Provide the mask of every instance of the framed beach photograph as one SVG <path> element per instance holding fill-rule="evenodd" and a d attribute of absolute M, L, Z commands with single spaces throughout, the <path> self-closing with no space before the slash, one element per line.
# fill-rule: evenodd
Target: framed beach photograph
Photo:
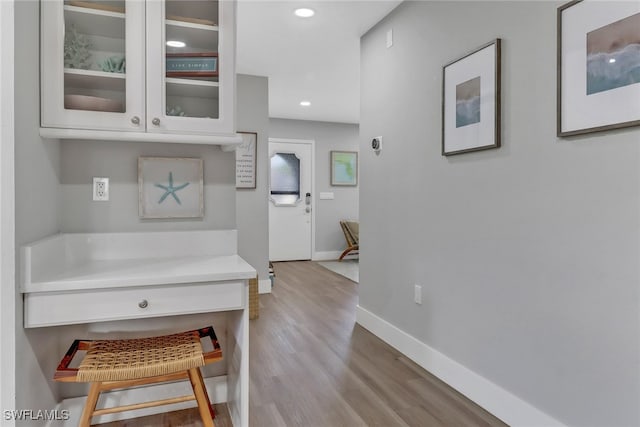
<path fill-rule="evenodd" d="M 501 111 L 500 105 L 501 89 L 501 39 L 496 39 L 488 43 L 443 67 L 442 142 L 442 155 L 446 156 L 487 149 L 500 147 L 500 133 Z"/>
<path fill-rule="evenodd" d="M 358 152 L 342 151 L 330 151 L 331 175 L 331 186 L 357 186 L 358 164 Z"/>
<path fill-rule="evenodd" d="M 256 181 L 257 133 L 253 132 L 238 132 L 242 137 L 243 140 L 241 145 L 236 148 L 236 189 L 256 189 Z"/>
<path fill-rule="evenodd" d="M 179 158 L 139 157 L 138 162 L 139 209 L 140 218 L 148 219 L 171 218 L 202 218 L 204 214 L 203 187 L 203 160 L 196 158 Z"/>
<path fill-rule="evenodd" d="M 568 3 L 558 8 L 557 85 L 557 135 L 562 137 L 640 125 L 640 1 L 627 1 L 605 2 L 599 1 L 581 0 Z"/>

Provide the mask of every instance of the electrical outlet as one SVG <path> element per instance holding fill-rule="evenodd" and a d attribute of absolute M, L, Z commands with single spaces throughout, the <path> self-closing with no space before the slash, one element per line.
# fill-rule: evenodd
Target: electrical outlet
<path fill-rule="evenodd" d="M 105 177 L 93 177 L 93 201 L 109 201 L 109 178 Z"/>
<path fill-rule="evenodd" d="M 414 302 L 417 304 L 421 305 L 422 303 L 422 288 L 421 286 L 416 284 L 415 286 L 414 284 Z"/>

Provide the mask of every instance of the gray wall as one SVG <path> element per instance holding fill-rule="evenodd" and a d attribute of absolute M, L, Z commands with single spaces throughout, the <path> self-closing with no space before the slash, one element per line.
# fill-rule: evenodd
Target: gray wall
<path fill-rule="evenodd" d="M 559 2 L 405 2 L 361 39 L 361 265 L 359 294 L 361 306 L 567 425 L 618 426 L 639 425 L 640 377 L 639 272 L 640 192 L 640 130 L 636 128 L 563 139 L 556 138 L 556 13 Z M 442 66 L 498 36 L 503 39 L 503 148 L 445 158 L 440 154 Z M 370 137 L 384 135 L 383 151 L 378 157 L 368 148 Z M 413 304 L 414 282 L 423 286 L 423 305 Z M 386 32 L 393 27 L 394 47 L 385 48 Z"/>
<path fill-rule="evenodd" d="M 239 75 L 238 80 L 238 105 L 237 130 L 243 132 L 257 132 L 256 189 L 238 189 L 236 193 L 236 220 L 238 232 L 238 246 L 239 254 L 256 269 L 260 280 L 268 280 L 268 187 L 268 170 L 267 166 L 269 126 L 268 111 L 268 81 L 266 77 L 262 77 Z"/>
<path fill-rule="evenodd" d="M 270 122 L 271 128 L 269 136 L 273 138 L 304 139 L 315 139 L 315 173 L 316 193 L 314 197 L 314 202 L 316 211 L 316 229 L 315 252 L 342 252 L 346 247 L 346 242 L 338 222 L 343 219 L 358 219 L 359 201 L 359 186 L 353 187 L 335 187 L 330 184 L 330 151 L 334 150 L 349 151 L 359 151 L 358 135 L 359 129 L 357 124 L 332 123 L 324 122 L 278 119 L 271 118 Z M 319 192 L 333 192 L 335 199 L 331 200 L 319 200 Z"/>
<path fill-rule="evenodd" d="M 68 141 L 61 142 L 61 161 L 62 167 L 60 199 L 61 232 L 106 232 L 211 229 L 235 229 L 235 158 L 233 152 L 223 152 L 218 146 L 154 143 L 141 143 L 105 141 Z M 176 157 L 195 157 L 204 159 L 204 195 L 205 215 L 203 219 L 160 220 L 140 219 L 138 215 L 138 185 L 137 162 L 139 156 Z M 92 178 L 94 177 L 110 177 L 110 200 L 105 202 L 92 202 Z"/>
<path fill-rule="evenodd" d="M 58 141 L 44 140 L 39 137 L 39 32 L 33 30 L 39 28 L 39 2 L 30 0 L 15 1 L 15 182 L 16 250 L 23 244 L 57 233 L 59 226 L 59 214 L 56 208 L 58 196 L 60 169 L 60 145 Z M 57 386 L 48 381 L 58 362 L 51 354 L 57 354 L 57 338 L 41 330 L 23 330 L 23 318 L 22 295 L 19 289 L 20 278 L 19 265 L 20 257 L 16 254 L 16 348 L 11 350 L 16 352 L 16 409 L 52 410 L 57 403 Z"/>

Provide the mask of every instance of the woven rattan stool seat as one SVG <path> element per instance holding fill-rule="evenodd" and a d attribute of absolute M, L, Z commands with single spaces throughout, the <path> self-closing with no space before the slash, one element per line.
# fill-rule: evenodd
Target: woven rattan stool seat
<path fill-rule="evenodd" d="M 80 365 L 77 376 L 77 381 L 81 382 L 130 380 L 154 376 L 164 375 L 197 367 L 204 366 L 203 352 L 199 334 L 195 331 L 181 333 L 156 337 L 136 339 L 118 340 L 96 340 L 91 342 L 90 347 Z"/>
<path fill-rule="evenodd" d="M 195 330 L 150 338 L 111 340 L 75 340 L 61 361 L 54 376 L 55 381 L 72 382 L 91 382 L 88 396 L 79 423 L 79 427 L 89 427 L 92 417 L 196 400 L 204 427 L 214 427 L 213 419 L 215 415 L 199 368 L 207 364 L 222 361 L 222 351 L 212 326 Z M 174 381 L 189 379 L 193 391 L 192 395 L 182 396 L 107 408 L 95 409 L 101 392 Z M 78 369 L 69 367 L 77 351 L 87 351 Z M 201 338 L 210 337 L 213 350 L 205 353 L 202 347 Z"/>

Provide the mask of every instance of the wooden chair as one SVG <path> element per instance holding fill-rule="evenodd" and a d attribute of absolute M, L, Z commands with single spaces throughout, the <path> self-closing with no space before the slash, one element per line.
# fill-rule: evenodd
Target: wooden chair
<path fill-rule="evenodd" d="M 359 223 L 356 221 L 340 221 L 340 225 L 341 227 L 347 243 L 347 249 L 344 250 L 339 258 L 340 262 L 348 253 L 359 250 Z"/>
<path fill-rule="evenodd" d="M 90 388 L 78 427 L 89 427 L 92 417 L 102 415 L 196 400 L 201 418 L 205 427 L 214 427 L 214 411 L 210 403 L 200 370 L 201 366 L 222 360 L 222 353 L 213 326 L 175 334 L 149 338 L 118 340 L 75 340 L 60 363 L 54 375 L 54 380 L 64 382 L 90 382 Z M 193 390 L 192 395 L 171 398 L 109 408 L 95 409 L 101 392 L 111 390 L 185 379 L 189 379 Z M 68 368 L 78 350 L 87 352 L 78 368 Z M 203 353 L 201 338 L 209 337 L 213 345 L 213 351 Z"/>

